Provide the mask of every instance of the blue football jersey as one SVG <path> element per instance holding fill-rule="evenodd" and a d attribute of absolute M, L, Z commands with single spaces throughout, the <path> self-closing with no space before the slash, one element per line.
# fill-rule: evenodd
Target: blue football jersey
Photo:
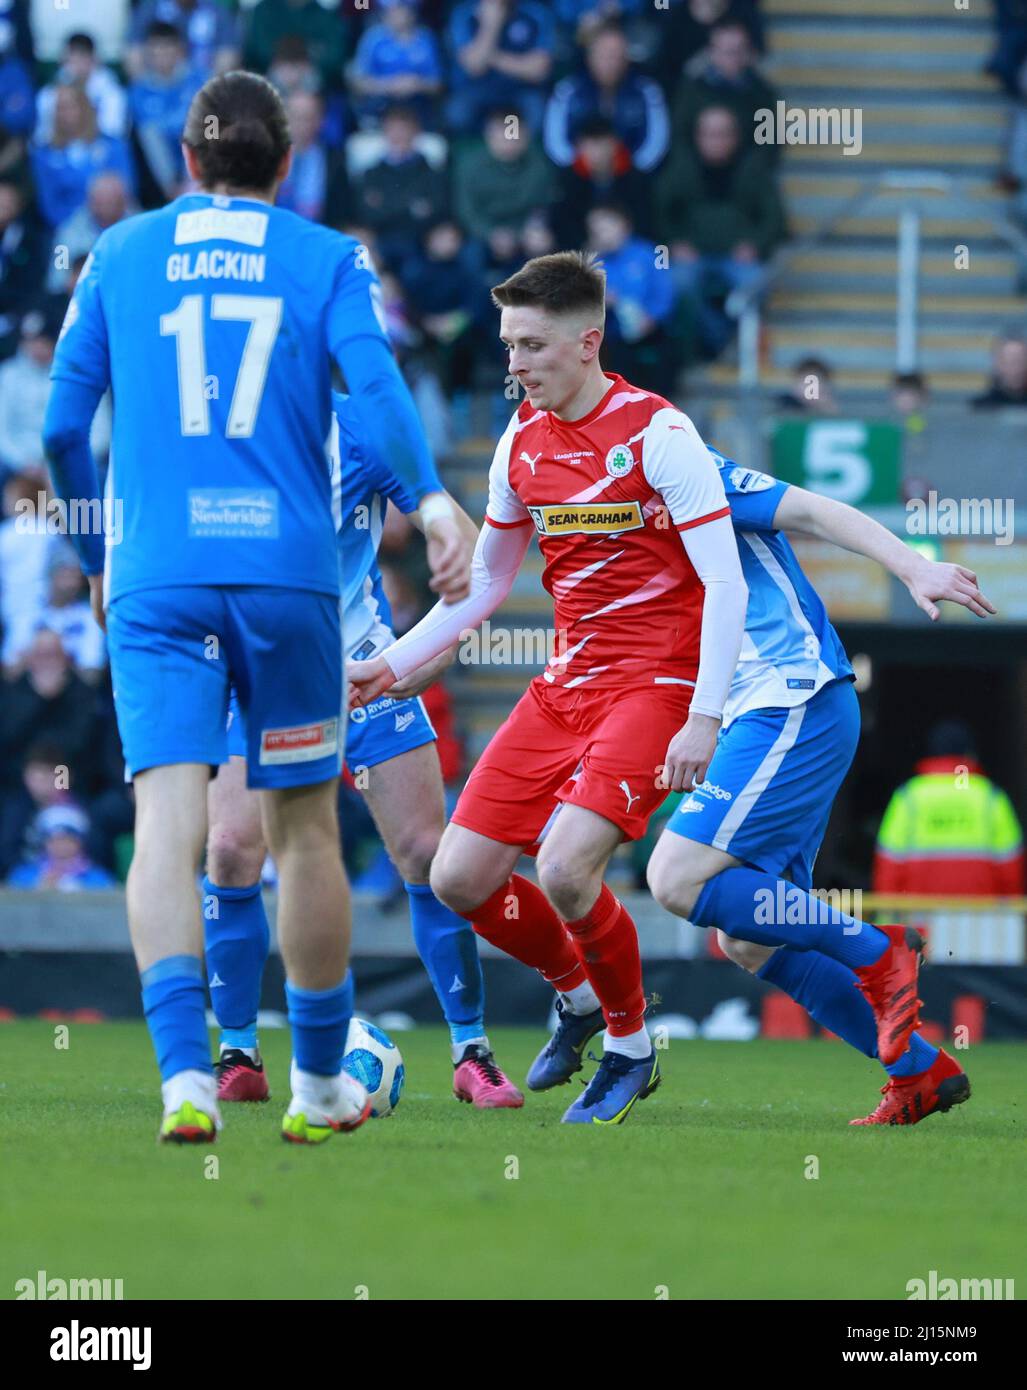
<path fill-rule="evenodd" d="M 352 404 L 348 395 L 332 392 L 333 424 L 330 446 L 332 464 L 333 510 L 336 519 L 339 562 L 342 579 L 342 614 L 344 650 L 348 659 L 366 659 L 392 641 L 391 614 L 384 592 L 377 559 L 387 501 L 391 499 L 404 514 L 417 511 L 417 501 L 369 447 L 363 445 L 357 433 Z"/>
<path fill-rule="evenodd" d="M 335 594 L 340 590 L 327 446 L 331 423 L 331 364 L 358 338 L 385 341 L 378 283 L 355 240 L 258 200 L 197 193 L 178 198 L 164 208 L 123 221 L 101 234 L 81 275 L 56 352 L 52 375 L 100 389 L 112 385 L 114 420 L 108 493 L 121 512 L 118 542 L 108 545 L 109 600 L 136 589 L 182 585 L 270 585 Z"/>
<path fill-rule="evenodd" d="M 749 709 L 793 707 L 804 703 L 828 682 L 854 674 L 843 646 L 828 617 L 824 604 L 804 573 L 786 537 L 773 527 L 773 518 L 788 484 L 737 464 L 710 448 L 719 470 L 729 504 L 743 572 L 749 591 L 744 635 L 738 665 L 725 707 L 724 726 Z"/>

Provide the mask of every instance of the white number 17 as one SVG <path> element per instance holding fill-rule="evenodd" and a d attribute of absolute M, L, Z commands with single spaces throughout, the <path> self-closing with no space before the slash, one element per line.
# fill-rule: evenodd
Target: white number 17
<path fill-rule="evenodd" d="M 242 321 L 250 324 L 234 388 L 225 431 L 229 438 L 242 438 L 252 436 L 265 383 L 270 356 L 282 319 L 282 298 L 223 294 L 214 294 L 210 302 L 212 319 Z M 210 434 L 210 416 L 206 385 L 207 378 L 204 340 L 203 295 L 186 295 L 173 312 L 160 315 L 160 334 L 176 338 L 181 431 L 184 436 Z"/>

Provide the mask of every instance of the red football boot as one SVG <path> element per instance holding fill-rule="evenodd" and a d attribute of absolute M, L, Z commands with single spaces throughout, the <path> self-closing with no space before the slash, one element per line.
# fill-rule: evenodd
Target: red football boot
<path fill-rule="evenodd" d="M 878 1058 L 886 1066 L 896 1063 L 907 1049 L 912 1035 L 919 1025 L 919 1009 L 921 1002 L 917 997 L 917 977 L 923 946 L 923 938 L 914 928 L 901 926 L 882 926 L 878 928 L 887 935 L 891 944 L 875 964 L 856 969 L 857 985 L 872 1007 L 877 1025 Z"/>
<path fill-rule="evenodd" d="M 943 1113 L 969 1099 L 971 1092 L 969 1080 L 954 1059 L 944 1051 L 940 1052 L 928 1071 L 905 1077 L 891 1077 L 882 1091 L 884 1098 L 870 1115 L 849 1121 L 850 1125 L 870 1125 L 883 1124 L 898 1125 L 915 1124 L 935 1112 Z"/>
<path fill-rule="evenodd" d="M 271 1097 L 262 1061 L 251 1059 L 247 1053 L 239 1049 L 225 1049 L 214 1066 L 218 1085 L 217 1093 L 219 1102 L 265 1102 Z"/>

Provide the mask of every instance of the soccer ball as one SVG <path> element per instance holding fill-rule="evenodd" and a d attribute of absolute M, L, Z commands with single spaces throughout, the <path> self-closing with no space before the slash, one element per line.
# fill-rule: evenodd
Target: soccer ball
<path fill-rule="evenodd" d="M 366 1020 L 354 1017 L 349 1026 L 343 1068 L 365 1086 L 370 1097 L 372 1117 L 379 1118 L 389 1115 L 398 1104 L 404 1083 L 404 1066 L 399 1050 L 387 1034 Z"/>

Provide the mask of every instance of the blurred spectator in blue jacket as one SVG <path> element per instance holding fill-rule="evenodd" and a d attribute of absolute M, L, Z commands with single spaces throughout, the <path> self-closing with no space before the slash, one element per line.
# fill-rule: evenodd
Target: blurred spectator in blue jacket
<path fill-rule="evenodd" d="M 653 244 L 634 234 L 631 214 L 623 205 L 607 204 L 592 208 L 586 218 L 587 248 L 599 255 L 605 268 L 607 313 L 603 363 L 630 380 L 644 380 L 648 388 L 662 395 L 669 395 L 674 385 L 674 366 L 666 337 L 674 306 L 674 291 L 669 269 L 660 266 Z"/>
<path fill-rule="evenodd" d="M 280 187 L 276 200 L 277 204 L 314 221 L 320 221 L 325 208 L 327 191 L 327 153 L 319 137 L 323 113 L 320 95 L 307 91 L 296 91 L 285 100 L 292 142 L 292 162 L 289 174 Z"/>
<path fill-rule="evenodd" d="M 238 67 L 241 61 L 241 34 L 239 19 L 217 0 L 143 0 L 133 15 L 125 61 L 126 70 L 133 76 L 141 75 L 145 62 L 144 47 L 147 34 L 155 22 L 171 24 L 181 33 L 186 43 L 190 63 L 207 76 Z"/>
<path fill-rule="evenodd" d="M 24 0 L 0 0 L 0 51 L 15 53 L 30 66 L 35 60 L 34 44 L 29 4 Z"/>
<path fill-rule="evenodd" d="M 546 108 L 544 135 L 547 154 L 558 165 L 568 167 L 575 159 L 575 142 L 578 130 L 585 123 L 600 115 L 610 122 L 638 170 L 649 172 L 661 162 L 667 151 L 669 139 L 669 121 L 665 98 L 657 82 L 632 69 L 626 37 L 617 23 L 606 22 L 593 33 L 586 48 L 585 71 L 558 82 Z"/>
<path fill-rule="evenodd" d="M 53 132 L 49 140 L 33 144 L 31 153 L 32 167 L 40 208 L 50 227 L 56 227 L 69 218 L 86 200 L 89 183 L 97 174 L 107 171 L 119 173 L 130 188 L 135 189 L 135 172 L 127 143 L 121 138 L 101 135 L 97 128 L 96 113 L 83 88 L 63 85 L 57 89 L 54 110 Z"/>
<path fill-rule="evenodd" d="M 65 40 L 60 66 L 52 82 L 39 92 L 37 100 L 37 120 L 35 136 L 38 141 L 45 141 L 52 133 L 57 92 L 62 86 L 75 85 L 83 89 L 96 111 L 98 131 L 104 135 L 119 137 L 125 134 L 128 111 L 126 92 L 112 71 L 98 61 L 93 38 L 85 33 L 73 33 Z"/>
<path fill-rule="evenodd" d="M 35 121 L 35 99 L 33 82 L 29 64 L 13 48 L 13 32 L 0 24 L 0 126 L 10 137 L 27 136 L 31 134 Z"/>
<path fill-rule="evenodd" d="M 434 125 L 434 99 L 443 87 L 442 57 L 437 39 L 429 28 L 419 23 L 416 0 L 376 0 L 382 19 L 366 29 L 358 45 L 352 69 L 352 84 L 357 112 L 363 121 L 378 120 L 389 105 L 400 102 L 414 107 L 425 127 Z"/>
<path fill-rule="evenodd" d="M 86 851 L 86 840 L 90 829 L 88 816 L 76 806 L 67 804 L 49 807 L 38 815 L 32 826 L 32 835 L 40 847 L 33 856 L 15 867 L 7 879 L 7 887 L 15 889 L 47 889 L 65 892 L 116 887 L 116 880 L 109 872 L 92 862 Z"/>
<path fill-rule="evenodd" d="M 122 177 L 115 172 L 99 174 L 90 181 L 86 203 L 56 229 L 53 239 L 53 254 L 46 284 L 48 294 L 59 295 L 68 291 L 67 281 L 69 272 L 74 263 L 85 258 L 100 234 L 109 227 L 138 210 Z"/>
<path fill-rule="evenodd" d="M 454 10 L 449 27 L 449 44 L 454 57 L 450 97 L 447 109 L 448 124 L 461 134 L 477 132 L 487 111 L 502 104 L 521 111 L 530 125 L 537 130 L 541 125 L 556 40 L 554 19 L 546 6 L 531 0 L 465 0 Z"/>
<path fill-rule="evenodd" d="M 181 149 L 181 136 L 189 106 L 205 79 L 204 73 L 191 64 L 185 39 L 177 26 L 156 20 L 148 29 L 143 46 L 142 69 L 130 88 L 130 107 L 145 174 L 158 191 L 157 204 L 172 200 L 183 190 L 186 174 Z"/>

